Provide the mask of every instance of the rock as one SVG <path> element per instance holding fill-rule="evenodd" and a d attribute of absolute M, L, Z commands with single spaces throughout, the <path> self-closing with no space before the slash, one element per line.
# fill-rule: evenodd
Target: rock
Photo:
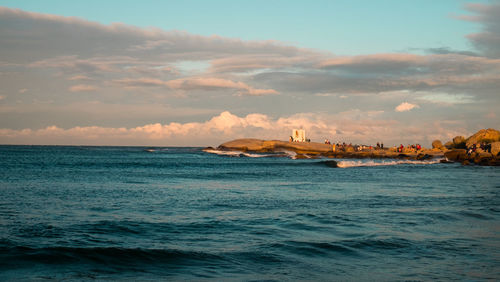
<path fill-rule="evenodd" d="M 440 140 L 434 140 L 432 143 L 432 147 L 433 149 L 437 149 L 442 150 L 443 148 L 443 146 Z"/>
<path fill-rule="evenodd" d="M 493 159 L 493 155 L 489 153 L 482 152 L 480 153 L 476 153 L 474 157 L 473 158 L 473 162 L 476 164 L 482 165 L 486 165 Z"/>
<path fill-rule="evenodd" d="M 455 149 L 444 153 L 444 155 L 448 160 L 452 161 L 456 161 L 460 162 L 468 159 L 468 157 L 465 149 Z"/>
<path fill-rule="evenodd" d="M 431 155 L 427 154 L 426 154 L 421 153 L 417 155 L 416 159 L 419 160 L 426 160 L 434 158 Z"/>
<path fill-rule="evenodd" d="M 295 159 L 308 159 L 310 158 L 305 155 L 301 154 L 297 154 L 295 157 Z"/>
<path fill-rule="evenodd" d="M 494 142 L 492 143 L 491 144 L 491 153 L 495 156 L 499 156 L 500 152 L 500 142 Z"/>
<path fill-rule="evenodd" d="M 237 150 L 241 151 L 262 152 L 290 151 L 293 151 L 299 154 L 318 154 L 330 152 L 332 151 L 332 146 L 326 144 L 311 142 L 290 142 L 275 140 L 265 140 L 246 138 L 244 139 L 238 139 L 221 144 L 218 148 L 222 150 Z"/>
<path fill-rule="evenodd" d="M 454 143 L 451 141 L 448 142 L 443 145 L 448 149 L 453 149 L 454 147 Z"/>
<path fill-rule="evenodd" d="M 416 159 L 417 154 L 421 154 L 420 158 L 427 159 L 430 155 L 434 158 L 442 157 L 447 149 L 426 149 L 416 152 L 404 150 L 405 155 L 390 149 L 384 150 L 376 150 L 354 151 L 352 147 L 346 147 L 346 150 L 338 150 L 334 152 L 331 145 L 312 142 L 291 142 L 275 140 L 264 140 L 247 138 L 245 139 L 238 139 L 221 144 L 217 148 L 218 150 L 266 153 L 273 152 L 277 153 L 288 152 L 296 152 L 296 159 L 306 158 L 311 159 L 323 157 L 334 158 L 372 158 L 376 159 L 385 158 L 393 158 Z M 204 150 L 212 151 L 214 148 L 205 148 Z M 283 154 L 275 156 L 283 156 Z"/>
<path fill-rule="evenodd" d="M 491 143 L 498 141 L 500 141 L 500 131 L 494 129 L 488 128 L 490 129 L 483 129 L 466 139 L 466 146 L 469 147 L 473 144 L 477 144 L 482 142 Z"/>
<path fill-rule="evenodd" d="M 462 136 L 457 136 L 453 138 L 453 148 L 456 149 L 465 149 L 466 147 L 466 141 L 464 137 Z"/>
<path fill-rule="evenodd" d="M 486 165 L 491 166 L 500 166 L 500 157 L 495 157 L 491 159 Z"/>
<path fill-rule="evenodd" d="M 464 160 L 463 162 L 462 160 L 462 165 L 470 165 L 470 164 L 469 160 Z"/>
<path fill-rule="evenodd" d="M 460 144 L 464 142 L 465 142 L 465 138 L 462 136 L 457 136 L 452 139 L 452 140 L 455 145 Z"/>
<path fill-rule="evenodd" d="M 454 162 L 445 159 L 443 159 L 439 161 L 441 162 L 439 163 L 452 163 Z"/>

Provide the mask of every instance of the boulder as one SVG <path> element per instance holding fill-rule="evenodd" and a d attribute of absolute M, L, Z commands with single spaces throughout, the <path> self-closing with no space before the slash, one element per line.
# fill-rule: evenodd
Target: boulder
<path fill-rule="evenodd" d="M 453 149 L 454 147 L 454 143 L 451 141 L 448 142 L 443 145 L 448 149 Z"/>
<path fill-rule="evenodd" d="M 455 149 L 444 153 L 444 155 L 448 160 L 452 161 L 456 161 L 461 162 L 468 159 L 468 156 L 465 149 Z"/>
<path fill-rule="evenodd" d="M 476 164 L 482 165 L 486 165 L 492 161 L 493 157 L 493 155 L 489 153 L 477 153 L 473 158 L 473 162 Z"/>
<path fill-rule="evenodd" d="M 490 129 L 483 129 L 466 139 L 466 146 L 469 147 L 473 144 L 477 144 L 483 142 L 488 143 L 492 143 L 498 141 L 500 141 L 500 131 L 494 129 L 488 128 Z"/>
<path fill-rule="evenodd" d="M 437 149 L 442 150 L 443 148 L 443 146 L 440 140 L 434 140 L 432 143 L 432 147 L 433 149 Z"/>
<path fill-rule="evenodd" d="M 453 138 L 453 148 L 458 149 L 465 149 L 466 147 L 466 139 L 462 136 L 457 136 Z"/>
<path fill-rule="evenodd" d="M 495 156 L 499 156 L 500 152 L 500 142 L 494 142 L 492 143 L 491 144 L 491 153 Z"/>

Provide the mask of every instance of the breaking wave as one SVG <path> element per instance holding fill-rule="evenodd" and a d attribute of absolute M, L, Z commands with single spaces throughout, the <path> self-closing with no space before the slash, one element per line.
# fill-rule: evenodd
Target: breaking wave
<path fill-rule="evenodd" d="M 337 166 L 341 168 L 357 167 L 361 167 L 384 166 L 389 166 L 405 164 L 415 164 L 420 165 L 435 164 L 440 162 L 440 158 L 435 160 L 424 161 L 416 160 L 379 160 L 381 161 L 375 160 L 360 160 L 338 161 Z"/>
<path fill-rule="evenodd" d="M 240 151 L 228 151 L 212 149 L 205 149 L 204 152 L 225 156 L 236 157 L 248 157 L 252 158 L 273 157 L 292 157 L 297 154 L 293 152 L 282 152 L 269 154 L 257 153 L 251 153 Z"/>

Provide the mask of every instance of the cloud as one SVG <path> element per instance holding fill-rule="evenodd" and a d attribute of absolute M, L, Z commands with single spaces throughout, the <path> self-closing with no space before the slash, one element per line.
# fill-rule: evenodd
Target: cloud
<path fill-rule="evenodd" d="M 418 49 L 415 50 L 422 50 L 427 53 L 432 54 L 456 54 L 470 56 L 479 56 L 478 52 L 468 51 L 454 50 L 448 47 L 439 47 L 438 48 L 434 48 Z"/>
<path fill-rule="evenodd" d="M 116 23 L 109 25 L 105 25 L 73 17 L 66 17 L 35 13 L 0 7 L 0 33 L 2 37 L 2 46 L 0 46 L 0 61 L 31 62 L 36 60 L 78 54 L 82 58 L 89 58 L 99 54 L 103 56 L 117 56 L 132 55 L 136 58 L 140 57 L 144 61 L 154 62 L 160 57 L 163 61 L 202 60 L 210 60 L 237 55 L 256 54 L 264 55 L 279 54 L 283 56 L 293 57 L 311 53 L 311 51 L 283 44 L 277 41 L 246 41 L 218 36 L 200 36 L 181 31 L 166 31 L 155 28 L 140 28 L 128 25 Z"/>
<path fill-rule="evenodd" d="M 459 19 L 477 22 L 481 23 L 483 28 L 481 32 L 470 34 L 467 37 L 474 45 L 477 49 L 481 51 L 487 56 L 496 58 L 500 57 L 500 2 L 496 1 L 490 4 L 472 3 L 466 5 L 466 9 L 475 14 L 471 16 L 461 16 Z"/>
<path fill-rule="evenodd" d="M 403 53 L 373 54 L 357 56 L 334 56 L 327 52 L 296 47 L 275 41 L 246 41 L 218 36 L 202 36 L 179 31 L 167 31 L 151 28 L 142 28 L 121 24 L 105 25 L 76 18 L 47 15 L 0 7 L 0 34 L 2 41 L 0 48 L 0 61 L 25 67 L 56 71 L 65 80 L 85 80 L 85 76 L 103 85 L 108 81 L 123 82 L 135 87 L 161 86 L 164 81 L 183 81 L 182 87 L 176 88 L 186 91 L 194 90 L 209 91 L 215 89 L 235 89 L 239 95 L 258 96 L 289 92 L 299 92 L 310 95 L 317 93 L 349 94 L 370 93 L 408 89 L 415 91 L 427 91 L 439 88 L 440 91 L 461 92 L 480 84 L 495 87 L 500 79 L 500 61 L 494 58 L 481 57 L 474 53 L 456 52 L 446 48 L 434 48 L 430 55 L 420 55 Z M 496 18 L 486 9 L 470 6 L 469 8 L 480 14 L 477 19 L 489 30 Z M 212 82 L 212 87 L 203 81 L 216 78 L 246 85 L 221 86 L 221 82 Z M 179 69 L 184 63 L 194 67 L 204 64 L 201 72 L 194 69 Z M 154 90 L 142 88 L 145 92 Z M 101 92 L 103 99 L 107 94 Z"/>
<path fill-rule="evenodd" d="M 191 77 L 187 78 L 184 78 L 166 81 L 152 78 L 125 79 L 115 80 L 115 83 L 131 87 L 152 86 L 161 86 L 168 87 L 172 89 L 191 90 L 204 90 L 231 89 L 238 90 L 240 95 L 249 95 L 258 96 L 275 94 L 279 94 L 276 90 L 270 89 L 256 89 L 242 82 L 236 82 L 231 80 L 211 77 Z"/>
<path fill-rule="evenodd" d="M 136 27 L 123 24 L 106 25 L 77 18 L 48 15 L 0 7 L 0 80 L 4 93 L 16 93 L 21 89 L 31 89 L 26 95 L 18 95 L 18 99 L 4 99 L 0 108 L 0 127 L 4 127 L 2 133 L 13 137 L 0 136 L 1 142 L 34 143 L 38 142 L 77 143 L 81 140 L 94 144 L 135 144 L 204 145 L 208 142 L 217 142 L 238 137 L 288 138 L 290 128 L 303 126 L 311 137 L 322 140 L 329 135 L 354 142 L 367 142 L 373 138 L 389 140 L 407 133 L 408 139 L 417 139 L 426 134 L 437 137 L 460 132 L 467 133 L 467 128 L 498 122 L 498 116 L 488 119 L 476 112 L 494 112 L 500 102 L 500 62 L 496 40 L 498 19 L 495 5 L 467 6 L 482 29 L 478 34 L 469 37 L 478 50 L 458 51 L 446 47 L 430 49 L 422 54 L 396 53 L 337 56 L 325 51 L 306 49 L 271 40 L 252 41 L 216 36 L 203 36 L 181 31 Z M 391 110 L 402 101 L 416 101 L 423 109 L 402 115 Z M 67 95 L 68 86 L 70 91 L 95 91 L 90 102 L 89 95 Z M 458 122 L 434 124 L 432 120 Z M 415 125 L 409 124 L 413 120 L 419 120 Z M 263 96 L 255 100 L 249 96 Z"/>
<path fill-rule="evenodd" d="M 76 76 L 69 77 L 68 80 L 73 81 L 78 80 L 82 80 L 86 81 L 91 80 L 88 76 L 82 75 L 74 75 Z"/>
<path fill-rule="evenodd" d="M 464 104 L 477 102 L 477 101 L 474 96 L 466 94 L 459 94 L 437 93 L 428 93 L 422 92 L 424 93 L 418 93 L 419 97 L 416 98 L 422 100 L 423 100 L 434 103 L 447 104 Z"/>
<path fill-rule="evenodd" d="M 496 119 L 497 117 L 496 113 L 494 112 L 490 112 L 484 116 L 487 118 L 490 119 Z"/>
<path fill-rule="evenodd" d="M 413 65 L 421 63 L 426 59 L 422 56 L 410 54 L 398 53 L 394 54 L 380 54 L 356 56 L 348 56 L 338 57 L 326 60 L 320 63 L 318 67 L 325 68 L 347 68 L 358 69 L 359 66 L 361 69 L 365 69 L 369 66 L 375 70 L 381 68 L 387 69 L 392 68 L 406 68 Z"/>
<path fill-rule="evenodd" d="M 77 85 L 75 85 L 70 87 L 68 90 L 72 92 L 85 92 L 96 91 L 97 89 L 97 88 L 91 85 L 81 84 Z"/>
<path fill-rule="evenodd" d="M 415 104 L 413 104 L 406 102 L 404 102 L 400 104 L 395 108 L 396 113 L 397 112 L 402 112 L 409 111 L 415 108 L 419 108 L 419 106 Z"/>
<path fill-rule="evenodd" d="M 414 124 L 381 119 L 382 112 L 366 112 L 356 109 L 335 114 L 302 113 L 284 117 L 274 118 L 264 114 L 254 113 L 243 116 L 238 116 L 228 111 L 223 112 L 203 122 L 188 122 L 184 123 L 172 122 L 166 124 L 154 123 L 129 128 L 121 127 L 79 126 L 66 129 L 52 125 L 37 130 L 29 129 L 0 129 L 0 143 L 9 144 L 69 144 L 92 145 L 128 145 L 126 144 L 169 146 L 215 146 L 223 142 L 238 138 L 252 137 L 257 138 L 287 140 L 293 128 L 304 128 L 308 137 L 315 141 L 321 142 L 325 138 L 340 142 L 372 144 L 383 139 L 387 145 L 393 144 L 418 142 L 429 145 L 436 138 L 447 140 L 457 135 L 469 135 L 463 128 L 461 123 L 444 121 L 429 123 L 423 120 L 417 123 L 424 126 L 424 130 Z"/>

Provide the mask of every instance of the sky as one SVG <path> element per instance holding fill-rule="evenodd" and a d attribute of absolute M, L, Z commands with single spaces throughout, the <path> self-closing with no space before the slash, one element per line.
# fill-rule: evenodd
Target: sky
<path fill-rule="evenodd" d="M 152 1 L 0 1 L 0 144 L 188 146 L 213 146 L 237 138 L 254 138 L 287 140 L 293 128 L 304 128 L 310 140 L 370 144 L 381 142 L 387 145 L 418 143 L 428 146 L 435 138 L 445 142 L 458 135 L 468 136 L 483 128 L 500 128 L 500 1 L 395 1 Z"/>

